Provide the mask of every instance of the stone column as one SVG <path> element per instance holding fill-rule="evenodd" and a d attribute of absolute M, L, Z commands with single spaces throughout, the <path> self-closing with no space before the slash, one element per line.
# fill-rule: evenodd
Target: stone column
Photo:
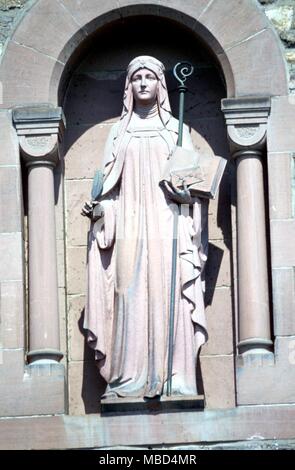
<path fill-rule="evenodd" d="M 270 109 L 270 98 L 259 97 L 255 98 L 227 99 L 222 101 L 222 109 L 225 115 L 232 158 L 236 160 L 237 172 L 237 248 L 238 288 L 238 313 L 239 335 L 238 348 L 240 353 L 263 353 L 272 349 L 270 322 L 268 269 L 267 252 L 266 218 L 264 189 L 263 151 L 265 147 L 267 122 Z"/>
<path fill-rule="evenodd" d="M 59 362 L 63 356 L 60 350 L 57 270 L 56 237 L 55 224 L 54 169 L 59 160 L 58 145 L 59 136 L 64 129 L 64 121 L 61 108 L 55 108 L 49 105 L 37 105 L 14 108 L 13 113 L 13 119 L 17 131 L 22 157 L 28 170 L 28 190 L 29 264 L 29 352 L 26 357 L 29 363 L 54 361 Z"/>

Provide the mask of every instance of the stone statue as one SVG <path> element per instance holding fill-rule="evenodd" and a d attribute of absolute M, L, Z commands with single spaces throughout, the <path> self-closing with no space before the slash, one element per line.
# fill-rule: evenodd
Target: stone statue
<path fill-rule="evenodd" d="M 204 290 L 203 271 L 206 260 L 207 242 L 207 202 L 197 197 L 181 198 L 171 185 L 159 185 L 167 161 L 171 156 L 178 139 L 178 120 L 172 116 L 164 74 L 164 65 L 154 57 L 140 56 L 131 61 L 128 67 L 121 118 L 111 129 L 106 145 L 103 172 L 103 188 L 99 203 L 94 200 L 84 204 L 82 214 L 92 217 L 94 208 L 99 215 L 92 220 L 89 236 L 88 257 L 88 282 L 84 324 L 89 345 L 94 350 L 100 372 L 107 384 L 104 397 L 157 397 L 165 394 L 167 386 L 169 307 L 172 257 L 173 217 L 176 205 L 183 202 L 179 216 L 174 339 L 172 381 L 172 395 L 197 395 L 196 364 L 200 348 L 207 338 L 203 294 Z M 189 129 L 185 126 L 183 136 L 183 147 L 193 149 Z"/>

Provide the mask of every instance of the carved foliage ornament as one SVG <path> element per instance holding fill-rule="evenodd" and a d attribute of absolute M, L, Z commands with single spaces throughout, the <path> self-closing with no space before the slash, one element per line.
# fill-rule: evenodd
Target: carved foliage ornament
<path fill-rule="evenodd" d="M 25 159 L 32 162 L 35 160 L 45 159 L 43 160 L 50 162 L 55 163 L 57 158 L 56 154 L 57 152 L 57 134 L 51 134 L 49 135 L 36 135 L 20 136 L 20 145 Z"/>
<path fill-rule="evenodd" d="M 240 148 L 247 147 L 259 147 L 263 145 L 265 140 L 266 132 L 266 123 L 256 124 L 258 125 L 250 124 L 240 124 L 228 125 L 227 129 L 228 131 L 228 135 L 232 144 L 236 147 Z"/>

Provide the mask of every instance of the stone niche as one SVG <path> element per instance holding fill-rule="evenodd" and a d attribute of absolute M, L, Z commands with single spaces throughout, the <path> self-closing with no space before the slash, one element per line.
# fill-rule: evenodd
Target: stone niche
<path fill-rule="evenodd" d="M 66 263 L 65 286 L 67 316 L 69 409 L 70 415 L 99 412 L 99 397 L 105 387 L 95 367 L 93 353 L 86 345 L 82 327 L 85 301 L 88 220 L 79 215 L 85 200 L 89 199 L 94 172 L 101 164 L 104 146 L 110 127 L 120 117 L 123 92 L 127 65 L 133 57 L 143 54 L 154 55 L 165 64 L 167 81 L 173 114 L 178 117 L 178 101 L 177 84 L 172 72 L 174 66 L 178 61 L 188 60 L 194 65 L 195 71 L 188 83 L 189 90 L 186 95 L 185 121 L 189 126 L 195 146 L 204 149 L 210 146 L 215 154 L 228 158 L 229 154 L 225 124 L 220 104 L 226 93 L 223 75 L 205 45 L 198 41 L 195 35 L 183 26 L 167 19 L 145 16 L 136 16 L 109 25 L 101 29 L 91 42 L 91 47 L 86 51 L 72 74 L 63 106 L 67 124 L 63 146 L 64 168 L 64 191 L 59 191 L 59 204 L 62 213 L 62 199 L 64 193 L 65 223 L 65 255 Z M 209 204 L 209 259 L 206 272 L 207 282 L 206 298 L 209 340 L 202 350 L 200 362 L 207 408 L 230 408 L 235 406 L 233 315 L 232 227 L 231 222 L 231 199 L 233 180 L 233 165 L 229 162 L 221 186 L 219 196 Z M 56 173 L 56 185 L 61 184 L 61 168 Z M 180 38 L 178 47 L 170 39 L 176 36 Z M 57 216 L 58 224 L 62 224 L 62 218 Z M 58 263 L 62 264 L 62 256 Z"/>

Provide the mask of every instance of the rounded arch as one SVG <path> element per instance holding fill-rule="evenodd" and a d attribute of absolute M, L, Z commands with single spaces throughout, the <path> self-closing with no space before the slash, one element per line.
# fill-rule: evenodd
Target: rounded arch
<path fill-rule="evenodd" d="M 74 3 L 70 0 L 37 0 L 18 25 L 7 45 L 0 67 L 0 80 L 3 84 L 3 98 L 1 107 L 8 108 L 19 104 L 47 102 L 57 105 L 59 101 L 59 90 L 63 89 L 72 68 L 91 40 L 92 35 L 100 28 L 110 22 L 134 15 L 155 15 L 173 19 L 191 29 L 211 51 L 219 63 L 225 77 L 228 98 L 254 95 L 267 96 L 288 95 L 288 84 L 286 68 L 279 39 L 256 0 L 240 0 L 238 6 L 236 0 L 189 0 L 185 2 L 178 0 L 110 0 L 106 1 L 82 0 Z"/>

